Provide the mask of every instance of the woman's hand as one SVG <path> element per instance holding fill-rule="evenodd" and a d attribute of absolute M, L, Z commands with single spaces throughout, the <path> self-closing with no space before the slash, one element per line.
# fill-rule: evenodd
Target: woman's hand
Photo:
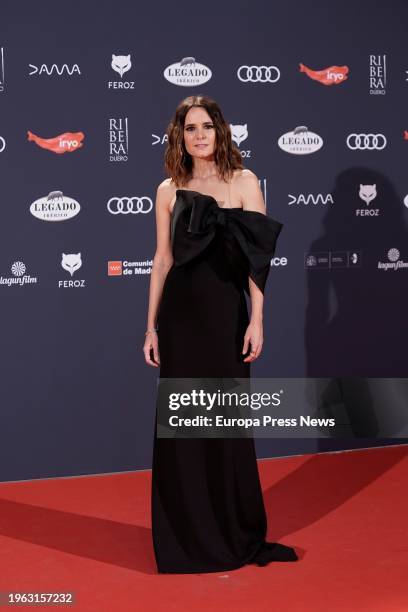
<path fill-rule="evenodd" d="M 155 367 L 159 367 L 160 361 L 158 343 L 158 339 L 156 331 L 148 331 L 146 335 L 145 344 L 144 342 L 143 351 L 145 356 L 145 360 L 148 365 Z M 153 350 L 153 354 L 154 362 L 151 358 L 151 350 Z"/>
<path fill-rule="evenodd" d="M 263 325 L 261 322 L 253 321 L 251 320 L 248 326 L 245 334 L 244 339 L 242 354 L 245 354 L 248 350 L 250 343 L 251 347 L 251 353 L 242 361 L 247 362 L 251 362 L 255 360 L 260 354 L 262 350 L 263 342 Z"/>

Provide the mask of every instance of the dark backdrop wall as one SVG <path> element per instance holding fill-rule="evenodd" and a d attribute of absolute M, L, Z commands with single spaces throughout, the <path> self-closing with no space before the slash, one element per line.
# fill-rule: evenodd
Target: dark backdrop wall
<path fill-rule="evenodd" d="M 177 104 L 185 96 L 197 93 L 212 95 L 221 106 L 246 165 L 258 175 L 269 214 L 284 223 L 265 298 L 265 343 L 262 357 L 253 367 L 253 377 L 329 377 L 338 393 L 352 377 L 358 382 L 348 393 L 350 414 L 363 406 L 368 424 L 392 408 L 394 395 L 404 393 L 404 381 L 394 380 L 377 405 L 370 384 L 379 377 L 407 377 L 407 261 L 408 57 L 406 53 L 407 3 L 328 2 L 152 2 L 148 3 L 93 1 L 79 3 L 3 1 L 0 10 L 0 161 L 1 183 L 0 267 L 1 330 L 1 481 L 150 468 L 157 370 L 146 366 L 142 355 L 151 264 L 155 246 L 154 204 L 157 185 L 164 179 L 165 130 Z M 258 455 L 265 457 L 404 442 L 390 426 L 384 439 L 378 437 L 378 427 L 369 427 L 361 438 L 298 440 L 257 440 Z"/>

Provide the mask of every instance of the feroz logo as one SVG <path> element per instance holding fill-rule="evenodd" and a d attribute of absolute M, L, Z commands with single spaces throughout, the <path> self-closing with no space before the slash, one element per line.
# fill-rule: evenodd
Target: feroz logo
<path fill-rule="evenodd" d="M 299 63 L 299 71 L 306 74 L 310 78 L 324 85 L 332 85 L 339 84 L 347 80 L 348 76 L 349 68 L 346 66 L 333 66 L 317 71 L 311 69 L 304 65 L 305 64 Z"/>
<path fill-rule="evenodd" d="M 80 132 L 73 133 L 67 132 L 53 138 L 49 138 L 47 139 L 39 137 L 29 130 L 27 133 L 27 140 L 35 142 L 39 147 L 50 151 L 57 154 L 62 154 L 68 152 L 72 152 L 82 147 L 83 145 L 84 134 Z"/>
<path fill-rule="evenodd" d="M 70 67 L 66 64 L 64 64 L 60 67 L 56 64 L 52 64 L 50 68 L 45 64 L 43 64 L 39 67 L 33 64 L 29 64 L 30 71 L 29 76 L 46 74 L 48 76 L 62 76 L 64 75 L 71 76 L 74 74 L 81 75 L 81 73 L 78 64 L 75 64 Z"/>
<path fill-rule="evenodd" d="M 359 189 L 359 197 L 365 202 L 367 207 L 368 207 L 373 200 L 377 197 L 377 191 L 376 184 L 368 184 L 366 185 L 360 184 Z M 356 209 L 356 216 L 379 216 L 380 209 L 368 208 L 363 209 Z"/>
<path fill-rule="evenodd" d="M 44 221 L 64 221 L 73 217 L 79 213 L 81 207 L 77 201 L 69 197 L 63 195 L 62 191 L 52 191 L 46 196 L 40 198 L 33 202 L 30 207 L 30 211 L 33 216 Z"/>
<path fill-rule="evenodd" d="M 68 254 L 62 253 L 62 257 L 61 264 L 62 268 L 67 271 L 73 276 L 73 275 L 78 269 L 82 267 L 81 252 L 77 253 Z"/>
<path fill-rule="evenodd" d="M 292 132 L 288 132 L 282 135 L 278 140 L 278 146 L 285 152 L 298 155 L 309 154 L 318 151 L 323 145 L 323 140 L 319 135 L 309 131 L 306 126 L 297 126 Z"/>
<path fill-rule="evenodd" d="M 67 280 L 58 280 L 58 288 L 74 288 L 85 287 L 85 279 L 78 279 L 72 280 L 72 277 L 76 271 L 82 267 L 81 252 L 68 254 L 62 253 L 61 265 L 63 269 L 67 271 L 71 275 L 71 279 Z"/>
<path fill-rule="evenodd" d="M 111 64 L 111 68 L 120 75 L 121 79 L 120 81 L 108 81 L 108 89 L 119 89 L 123 90 L 134 89 L 135 81 L 123 81 L 123 75 L 130 70 L 132 66 L 130 54 L 126 55 L 118 55 L 112 54 Z"/>
<path fill-rule="evenodd" d="M 246 83 L 250 82 L 253 83 L 257 82 L 262 83 L 273 83 L 277 82 L 280 78 L 281 74 L 279 68 L 275 66 L 251 66 L 243 65 L 238 68 L 237 72 L 237 76 L 240 81 Z"/>
<path fill-rule="evenodd" d="M 204 64 L 198 63 L 194 57 L 184 57 L 178 62 L 172 64 L 165 68 L 163 75 L 166 79 L 166 80 L 175 85 L 188 87 L 201 85 L 209 81 L 212 76 L 211 70 L 206 66 Z"/>
<path fill-rule="evenodd" d="M 113 197 L 108 201 L 107 206 L 108 211 L 113 215 L 124 214 L 136 214 L 140 213 L 147 214 L 153 209 L 153 203 L 151 199 L 147 197 L 126 197 Z"/>
<path fill-rule="evenodd" d="M 236 125 L 230 124 L 231 134 L 231 136 L 232 140 L 237 144 L 238 148 L 242 142 L 248 138 L 248 133 L 247 124 L 238 124 Z"/>
<path fill-rule="evenodd" d="M 126 56 L 122 55 L 116 55 L 112 54 L 111 66 L 120 76 L 122 78 L 124 73 L 130 70 L 132 65 L 131 63 L 130 54 Z"/>

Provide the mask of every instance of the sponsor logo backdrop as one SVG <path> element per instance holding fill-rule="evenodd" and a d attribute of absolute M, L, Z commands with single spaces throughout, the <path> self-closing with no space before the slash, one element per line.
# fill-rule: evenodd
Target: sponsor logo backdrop
<path fill-rule="evenodd" d="M 0 480 L 8 480 L 150 468 L 157 371 L 145 365 L 142 352 L 150 275 L 155 243 L 154 203 L 157 185 L 162 182 L 166 127 L 179 100 L 190 94 L 207 94 L 219 101 L 246 166 L 258 175 L 269 214 L 284 223 L 267 290 L 265 305 L 265 343 L 261 359 L 252 366 L 255 377 L 328 377 L 340 391 L 349 380 L 361 381 L 348 389 L 350 413 L 363 410 L 367 435 L 361 439 L 256 440 L 259 457 L 395 443 L 399 439 L 377 440 L 375 422 L 387 406 L 389 391 L 376 406 L 370 380 L 407 377 L 408 187 L 408 60 L 405 45 L 408 10 L 403 1 L 379 8 L 363 0 L 361 11 L 351 14 L 341 2 L 323 3 L 206 2 L 198 11 L 188 2 L 137 5 L 127 0 L 117 4 L 94 0 L 74 7 L 45 0 L 41 3 L 3 1 L 0 11 L 0 168 L 1 175 L 0 272 L 2 378 Z"/>

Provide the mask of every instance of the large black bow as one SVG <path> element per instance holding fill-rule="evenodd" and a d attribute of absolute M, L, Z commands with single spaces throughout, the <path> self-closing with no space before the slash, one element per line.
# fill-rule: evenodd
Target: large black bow
<path fill-rule="evenodd" d="M 259 212 L 246 210 L 239 208 L 220 208 L 213 197 L 188 190 L 177 190 L 177 196 L 172 215 L 171 239 L 173 248 L 174 266 L 182 265 L 196 257 L 211 243 L 219 227 L 226 232 L 226 238 L 234 237 L 237 244 L 240 248 L 232 260 L 230 251 L 230 259 L 240 276 L 245 290 L 249 295 L 248 274 L 263 293 L 270 268 L 270 263 L 275 251 L 277 239 L 283 226 L 281 223 Z"/>

